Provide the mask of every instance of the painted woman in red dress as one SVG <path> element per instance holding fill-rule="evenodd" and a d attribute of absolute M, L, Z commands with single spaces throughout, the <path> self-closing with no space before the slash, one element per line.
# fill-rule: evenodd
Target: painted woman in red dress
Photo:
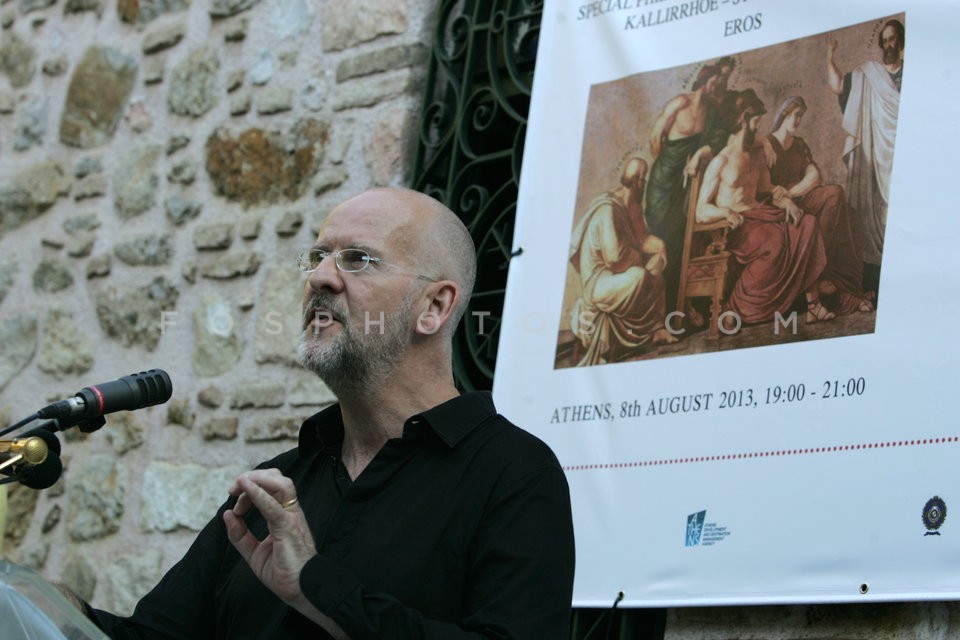
<path fill-rule="evenodd" d="M 818 284 L 820 293 L 831 298 L 835 293 L 837 301 L 832 310 L 839 315 L 873 310 L 873 306 L 863 292 L 862 281 L 862 254 L 857 230 L 853 226 L 857 217 L 852 215 L 843 187 L 835 184 L 823 185 L 818 167 L 806 142 L 796 134 L 807 108 L 802 96 L 792 96 L 785 99 L 775 115 L 772 132 L 764 139 L 764 148 L 770 168 L 771 183 L 787 188 L 787 195 L 806 213 L 817 218 L 823 238 L 827 262 Z"/>

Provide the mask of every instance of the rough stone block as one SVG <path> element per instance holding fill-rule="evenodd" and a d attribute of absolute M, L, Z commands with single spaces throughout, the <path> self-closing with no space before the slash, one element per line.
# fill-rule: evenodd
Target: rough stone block
<path fill-rule="evenodd" d="M 88 49 L 74 70 L 67 93 L 67 97 L 60 124 L 60 141 L 70 146 L 88 148 L 104 145 L 111 140 L 123 113 L 124 108 L 132 90 L 139 65 L 137 59 L 114 48 L 93 46 Z"/>

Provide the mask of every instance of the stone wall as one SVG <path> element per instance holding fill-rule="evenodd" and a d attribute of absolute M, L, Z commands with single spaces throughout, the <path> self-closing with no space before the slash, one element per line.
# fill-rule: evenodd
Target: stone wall
<path fill-rule="evenodd" d="M 57 486 L 41 493 L 11 485 L 4 555 L 68 585 L 100 607 L 124 613 L 176 561 L 225 496 L 236 473 L 293 446 L 300 421 L 334 399 L 327 388 L 295 363 L 302 277 L 294 262 L 299 249 L 309 247 L 325 214 L 342 199 L 369 186 L 408 184 L 427 55 L 435 18 L 432 0 L 379 0 L 374 4 L 345 0 L 2 0 L 0 40 L 0 426 L 20 419 L 54 399 L 71 396 L 82 387 L 153 367 L 167 370 L 175 391 L 169 404 L 109 418 L 106 428 L 88 435 L 71 432 L 61 435 L 66 470 Z"/>

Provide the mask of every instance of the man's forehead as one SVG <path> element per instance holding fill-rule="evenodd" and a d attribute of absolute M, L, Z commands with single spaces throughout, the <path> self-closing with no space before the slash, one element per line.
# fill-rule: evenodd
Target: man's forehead
<path fill-rule="evenodd" d="M 346 246 L 372 247 L 377 248 L 402 241 L 408 233 L 409 221 L 409 213 L 401 203 L 386 197 L 375 197 L 384 194 L 364 193 L 345 202 L 333 209 L 321 225 L 318 237 L 318 244 L 334 244 Z"/>

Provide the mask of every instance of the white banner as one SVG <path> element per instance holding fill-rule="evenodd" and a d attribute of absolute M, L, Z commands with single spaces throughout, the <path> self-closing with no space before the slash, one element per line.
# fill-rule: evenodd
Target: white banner
<path fill-rule="evenodd" d="M 953 325 L 959 314 L 955 149 L 960 149 L 960 103 L 955 99 L 960 5 L 950 2 L 715 0 L 547 1 L 544 8 L 517 215 L 511 266 L 493 391 L 501 412 L 551 445 L 567 472 L 573 501 L 578 553 L 575 604 L 608 607 L 621 591 L 624 605 L 642 606 L 948 599 L 960 598 L 960 515 L 947 518 L 947 509 L 960 509 L 960 429 L 953 414 L 958 350 Z"/>

